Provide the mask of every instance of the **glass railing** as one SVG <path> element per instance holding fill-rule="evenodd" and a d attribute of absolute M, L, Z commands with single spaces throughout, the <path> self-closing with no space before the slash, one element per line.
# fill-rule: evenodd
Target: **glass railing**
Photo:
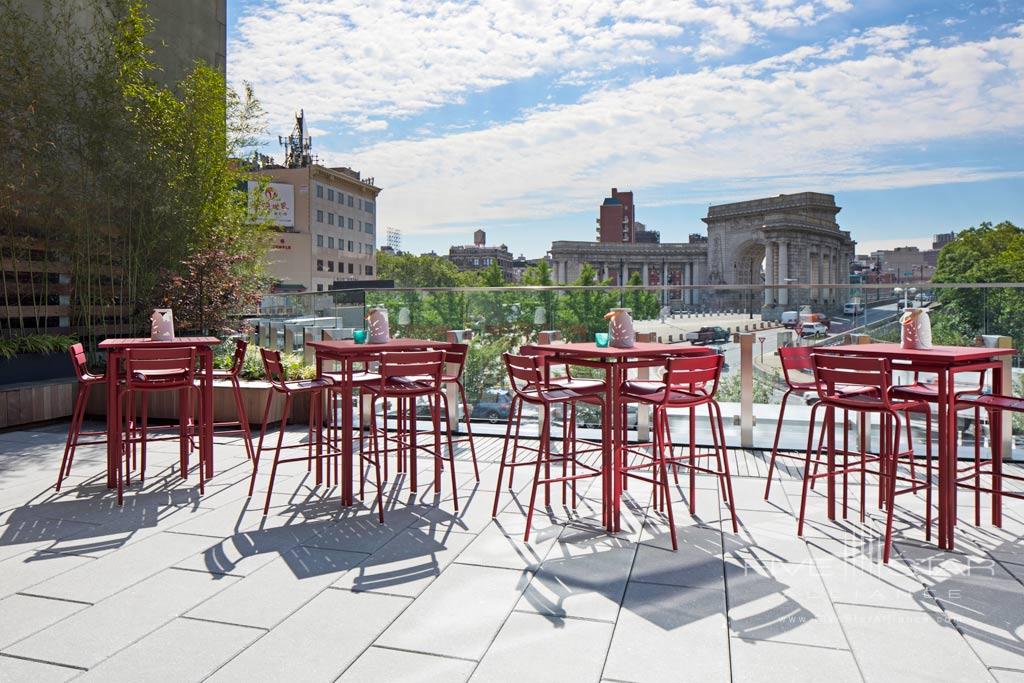
<path fill-rule="evenodd" d="M 595 332 L 608 330 L 603 316 L 613 306 L 632 309 L 637 332 L 664 343 L 705 345 L 724 356 L 724 371 L 719 390 L 729 444 L 771 448 L 785 388 L 776 349 L 788 345 L 828 345 L 848 342 L 862 335 L 878 341 L 898 341 L 903 306 L 925 308 L 929 313 L 935 344 L 1013 344 L 1018 350 L 1011 373 L 1015 394 L 1023 394 L 1020 348 L 1024 347 L 1024 285 L 941 285 L 924 283 L 900 286 L 907 291 L 894 292 L 894 285 L 791 285 L 775 287 L 754 286 L 576 287 L 569 286 L 436 289 L 389 289 L 266 296 L 258 314 L 247 316 L 258 344 L 300 352 L 308 340 L 350 338 L 352 329 L 362 327 L 367 307 L 382 306 L 388 309 L 392 336 L 446 341 L 454 334 L 467 340 L 471 348 L 464 375 L 469 415 L 476 433 L 503 433 L 511 398 L 500 354 L 539 340 L 543 332 L 554 332 L 566 341 L 591 341 Z M 806 427 L 814 397 L 793 395 L 787 403 L 780 447 L 801 450 L 806 442 Z M 974 424 L 965 413 L 959 424 L 959 440 L 966 450 L 973 446 Z M 582 409 L 577 422 L 596 436 L 601 417 L 596 410 Z M 1024 458 L 1024 418 L 1012 420 L 1016 452 Z M 629 420 L 641 439 L 648 421 L 642 411 L 631 411 Z M 536 412 L 524 414 L 524 433 L 536 434 Z M 750 398 L 743 400 L 744 372 L 750 373 Z M 697 424 L 699 438 L 710 438 L 704 417 Z M 913 435 L 923 434 L 923 417 L 913 422 Z M 904 373 L 897 373 L 896 382 L 914 381 Z M 673 417 L 685 431 L 685 414 Z M 980 431 L 987 447 L 987 426 Z M 964 389 L 973 380 L 964 376 Z"/>

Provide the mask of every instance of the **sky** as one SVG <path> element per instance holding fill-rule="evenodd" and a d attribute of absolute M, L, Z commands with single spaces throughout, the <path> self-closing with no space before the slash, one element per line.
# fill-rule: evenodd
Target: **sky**
<path fill-rule="evenodd" d="M 391 226 L 402 231 L 402 249 L 419 253 L 471 242 L 473 229 L 485 228 L 489 241 L 532 258 L 542 256 L 555 239 L 593 240 L 598 207 L 612 187 L 634 191 L 637 220 L 660 232 L 663 241 L 685 241 L 690 233 L 703 231 L 708 205 L 802 191 L 830 192 L 842 208 L 837 220 L 858 242 L 857 253 L 906 244 L 928 247 L 933 234 L 1006 219 L 1024 226 L 1024 0 L 924 2 L 916 0 L 484 0 L 228 0 L 228 78 L 234 85 L 250 82 L 267 113 L 266 153 L 282 159 L 276 136 L 290 133 L 297 109 L 304 109 L 315 152 L 323 163 L 356 168 L 383 189 L 377 203 L 378 233 Z"/>

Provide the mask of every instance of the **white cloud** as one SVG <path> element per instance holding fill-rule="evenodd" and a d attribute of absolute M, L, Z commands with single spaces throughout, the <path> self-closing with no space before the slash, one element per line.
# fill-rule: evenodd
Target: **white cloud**
<path fill-rule="evenodd" d="M 455 224 L 540 217 L 591 209 L 607 187 L 624 185 L 655 189 L 677 188 L 680 202 L 719 199 L 726 195 L 798 191 L 902 187 L 1020 176 L 1018 172 L 964 165 L 880 165 L 877 158 L 892 147 L 915 146 L 982 135 L 1019 135 L 1024 128 L 1019 112 L 1019 94 L 1024 86 L 1024 25 L 1006 36 L 939 47 L 909 39 L 910 32 L 892 32 L 881 43 L 864 31 L 858 57 L 832 58 L 800 56 L 773 64 L 736 65 L 635 82 L 623 89 L 594 91 L 576 103 L 534 111 L 511 123 L 426 139 L 383 142 L 343 159 L 374 177 L 385 190 L 380 202 L 381 224 L 398 225 L 409 232 L 442 230 Z"/>
<path fill-rule="evenodd" d="M 237 24 L 238 37 L 229 45 L 229 66 L 235 79 L 252 81 L 267 110 L 271 126 L 288 128 L 294 108 L 300 105 L 319 119 L 365 117 L 371 110 L 376 117 L 406 116 L 463 99 L 468 94 L 545 73 L 595 74 L 624 64 L 645 62 L 663 42 L 693 47 L 702 58 L 726 54 L 757 39 L 766 32 L 812 24 L 830 13 L 850 9 L 847 3 L 830 0 L 593 0 L 583 3 L 572 0 L 484 0 L 471 4 L 433 0 L 279 0 L 248 8 Z"/>

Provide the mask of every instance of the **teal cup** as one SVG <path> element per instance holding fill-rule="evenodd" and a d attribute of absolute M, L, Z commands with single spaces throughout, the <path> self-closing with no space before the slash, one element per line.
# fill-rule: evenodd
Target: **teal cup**
<path fill-rule="evenodd" d="M 356 344 L 365 344 L 367 337 L 367 331 L 364 329 L 358 329 L 353 331 L 353 339 Z"/>
<path fill-rule="evenodd" d="M 609 334 L 605 332 L 599 332 L 594 334 L 595 343 L 598 348 L 607 348 L 609 344 Z"/>

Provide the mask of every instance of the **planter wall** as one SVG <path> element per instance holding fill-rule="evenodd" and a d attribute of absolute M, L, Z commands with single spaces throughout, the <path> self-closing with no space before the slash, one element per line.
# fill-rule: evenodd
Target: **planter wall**
<path fill-rule="evenodd" d="M 241 388 L 243 403 L 248 420 L 253 427 L 258 428 L 263 415 L 268 394 L 273 392 L 270 383 L 257 381 L 241 381 Z M 177 421 L 177 392 L 160 392 L 149 395 L 149 420 Z M 216 422 L 225 422 L 237 419 L 235 404 L 230 384 L 217 382 L 214 386 L 214 418 Z M 106 413 L 106 385 L 92 388 L 86 414 L 95 417 L 103 417 Z M 309 417 L 309 400 L 307 395 L 297 395 L 294 400 L 288 423 L 295 424 L 307 424 Z M 269 419 L 273 424 L 280 420 L 284 400 L 282 396 L 275 396 L 271 406 Z"/>
<path fill-rule="evenodd" d="M 77 381 L 73 379 L 36 381 L 26 383 L 0 385 L 0 428 L 14 427 L 20 425 L 68 417 L 72 414 L 74 396 L 77 389 Z"/>
<path fill-rule="evenodd" d="M 66 352 L 46 354 L 17 354 L 10 358 L 0 358 L 0 389 L 5 385 L 25 383 L 36 383 L 59 379 L 69 379 L 75 377 L 73 366 Z"/>

